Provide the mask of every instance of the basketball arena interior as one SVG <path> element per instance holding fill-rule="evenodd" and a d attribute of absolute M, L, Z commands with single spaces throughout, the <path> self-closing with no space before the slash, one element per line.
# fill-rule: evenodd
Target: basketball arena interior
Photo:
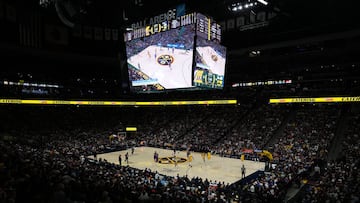
<path fill-rule="evenodd" d="M 321 203 L 360 202 L 360 148 L 360 16 L 354 0 L 344 1 L 326 0 L 308 1 L 292 0 L 33 0 L 0 0 L 0 203 L 129 203 L 134 202 L 213 203 L 268 202 Z"/>

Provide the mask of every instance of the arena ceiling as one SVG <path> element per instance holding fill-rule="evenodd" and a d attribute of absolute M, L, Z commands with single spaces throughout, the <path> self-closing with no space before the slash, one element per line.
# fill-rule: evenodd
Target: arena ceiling
<path fill-rule="evenodd" d="M 132 23 L 164 12 L 184 2 L 188 12 L 197 11 L 211 16 L 217 21 L 227 24 L 228 20 L 235 19 L 242 16 L 249 16 L 252 12 L 257 13 L 263 11 L 277 14 L 269 22 L 268 26 L 250 30 L 228 29 L 223 32 L 223 43 L 228 49 L 227 71 L 231 81 L 235 81 L 243 75 L 252 72 L 256 73 L 260 71 L 279 71 L 296 66 L 305 66 L 310 64 L 335 63 L 352 60 L 358 57 L 357 51 L 360 46 L 360 13 L 355 5 L 355 0 L 349 0 L 345 2 L 330 0 L 305 1 L 301 0 L 267 0 L 268 5 L 258 4 L 260 6 L 235 12 L 228 6 L 245 1 L 227 0 L 121 0 L 56 0 L 65 4 L 71 4 L 77 13 L 72 16 L 71 20 L 77 23 L 92 25 L 101 25 L 118 26 L 125 29 Z M 29 12 L 39 4 L 39 0 L 0 0 L 4 2 L 16 3 L 22 7 L 24 12 Z M 54 21 L 59 22 L 59 17 L 55 12 L 55 8 L 50 6 L 46 12 Z M 79 66 L 92 58 L 73 55 L 68 61 L 76 61 L 80 58 Z M 106 59 L 99 58 L 96 63 L 102 64 Z M 111 68 L 115 60 L 106 64 Z M 245 2 L 258 2 L 258 0 L 246 0 Z M 54 2 L 54 0 L 45 0 L 40 2 Z M 33 52 L 30 61 L 37 54 Z M 50 62 L 54 57 L 48 56 Z M 255 51 L 261 54 L 251 54 Z M 4 50 L 5 55 L 9 50 Z M 24 57 L 29 54 L 24 53 Z"/>
<path fill-rule="evenodd" d="M 121 0 L 109 0 L 105 1 L 101 0 L 41 0 L 40 2 L 62 2 L 61 4 L 73 17 L 69 19 L 75 23 L 99 25 L 109 25 L 122 26 L 124 29 L 132 23 L 166 12 L 168 9 L 173 8 L 180 4 L 185 4 L 187 12 L 197 11 L 212 16 L 217 22 L 225 22 L 230 19 L 235 19 L 240 16 L 246 16 L 252 13 L 256 14 L 262 11 L 271 12 L 276 15 L 270 22 L 269 26 L 259 29 L 244 31 L 237 29 L 226 31 L 224 35 L 224 42 L 228 47 L 233 48 L 252 46 L 256 44 L 262 44 L 279 40 L 287 39 L 320 33 L 325 33 L 339 31 L 355 27 L 359 27 L 360 14 L 357 10 L 355 0 L 349 0 L 345 2 L 330 0 L 305 1 L 301 0 L 198 0 Z M 233 11 L 230 5 L 250 3 L 258 3 L 251 8 Z M 39 4 L 38 0 L 16 0 L 26 7 L 32 2 Z M 55 11 L 49 5 L 49 11 Z M 260 3 L 266 1 L 267 5 Z"/>
<path fill-rule="evenodd" d="M 263 5 L 260 0 L 152 0 L 129 0 L 125 1 L 111 0 L 106 1 L 100 0 L 78 0 L 74 1 L 64 0 L 56 0 L 63 2 L 74 2 L 75 7 L 86 11 L 78 15 L 77 21 L 83 24 L 91 24 L 100 25 L 109 24 L 120 26 L 125 30 L 133 23 L 165 12 L 169 9 L 183 3 L 186 5 L 186 12 L 197 11 L 213 17 L 220 24 L 225 25 L 222 40 L 224 45 L 228 48 L 230 56 L 235 60 L 242 56 L 258 50 L 270 52 L 274 48 L 284 48 L 294 46 L 313 46 L 314 42 L 322 41 L 322 37 L 327 41 L 332 40 L 329 34 L 336 34 L 332 36 L 337 41 L 336 33 L 343 37 L 343 32 L 352 31 L 356 30 L 360 28 L 360 14 L 357 10 L 355 4 L 355 0 L 351 0 L 344 2 L 332 0 L 318 0 L 314 1 L 292 0 L 261 0 L 269 4 Z M 249 16 L 253 14 L 257 14 L 264 11 L 267 16 L 273 15 L 272 19 L 266 19 L 269 25 L 255 29 L 242 30 L 237 27 L 230 29 L 226 27 L 231 19 L 236 24 L 237 18 L 245 16 L 245 21 L 249 21 Z M 235 11 L 231 9 L 231 5 L 250 3 L 257 2 L 258 4 L 250 9 L 244 9 Z M 321 39 L 315 40 L 311 38 L 315 36 Z M 349 38 L 347 34 L 345 38 Z"/>

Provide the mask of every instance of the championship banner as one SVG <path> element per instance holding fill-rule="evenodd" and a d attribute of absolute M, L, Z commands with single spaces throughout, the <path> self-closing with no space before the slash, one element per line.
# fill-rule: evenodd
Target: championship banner
<path fill-rule="evenodd" d="M 270 104 L 283 103 L 331 103 L 340 102 L 338 103 L 345 102 L 360 102 L 360 96 L 356 96 L 358 97 L 328 97 L 310 98 L 286 98 L 274 99 L 270 99 L 269 102 Z"/>

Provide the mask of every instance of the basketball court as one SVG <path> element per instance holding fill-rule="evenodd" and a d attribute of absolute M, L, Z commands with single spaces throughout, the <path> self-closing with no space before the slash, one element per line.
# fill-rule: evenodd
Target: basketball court
<path fill-rule="evenodd" d="M 208 46 L 206 47 L 197 47 L 196 49 L 199 54 L 206 64 L 208 65 L 211 72 L 220 75 L 225 75 L 225 68 L 224 70 L 226 59 L 217 53 L 212 47 Z M 213 59 L 215 58 L 211 58 L 215 56 L 216 58 L 216 60 Z"/>
<path fill-rule="evenodd" d="M 171 89 L 192 87 L 192 64 L 193 52 L 182 49 L 171 48 L 163 47 L 153 45 L 148 47 L 136 55 L 133 56 L 128 59 L 128 63 L 137 68 L 147 75 L 152 79 L 157 79 L 160 85 L 161 85 L 167 89 Z"/>
<path fill-rule="evenodd" d="M 173 157 L 173 150 L 162 149 L 150 147 L 136 147 L 134 154 L 131 154 L 131 149 L 102 154 L 98 154 L 97 158 L 105 159 L 109 162 L 119 164 L 118 159 L 120 153 L 122 157 L 122 165 L 128 165 L 135 168 L 141 169 L 150 168 L 153 172 L 157 171 L 161 174 L 169 176 L 175 176 L 178 174 L 181 176 L 188 175 L 189 178 L 196 177 L 200 177 L 203 179 L 214 180 L 232 184 L 233 183 L 241 179 L 241 169 L 243 163 L 246 170 L 246 176 L 247 176 L 259 170 L 263 171 L 265 167 L 265 162 L 260 162 L 252 161 L 228 158 L 215 155 L 209 159 L 205 156 L 205 163 L 200 153 L 192 152 L 193 160 L 190 167 L 190 162 L 186 161 L 182 163 L 178 162 L 176 166 L 172 163 L 155 163 L 153 156 L 155 151 L 159 154 L 159 158 Z M 175 156 L 187 159 L 186 158 L 186 151 L 177 151 Z M 129 163 L 125 163 L 125 155 L 128 151 L 129 155 Z"/>

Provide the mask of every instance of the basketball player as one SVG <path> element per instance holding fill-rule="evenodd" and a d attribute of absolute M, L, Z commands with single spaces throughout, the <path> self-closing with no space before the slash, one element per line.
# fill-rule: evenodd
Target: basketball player
<path fill-rule="evenodd" d="M 125 160 L 127 163 L 128 165 L 128 158 L 129 156 L 128 151 L 125 155 Z"/>
<path fill-rule="evenodd" d="M 193 158 L 192 154 L 189 154 L 188 159 L 189 163 L 189 167 L 192 167 L 191 163 L 193 159 Z"/>
<path fill-rule="evenodd" d="M 172 70 L 171 65 L 171 61 L 168 61 L 169 69 Z"/>
<path fill-rule="evenodd" d="M 186 174 L 187 176 L 189 171 L 192 167 L 192 163 L 191 165 L 193 158 L 192 154 L 189 154 L 188 158 L 189 166 L 188 164 L 188 169 L 186 170 Z"/>
<path fill-rule="evenodd" d="M 174 166 L 177 167 L 177 159 L 175 155 L 174 158 Z"/>
<path fill-rule="evenodd" d="M 119 164 L 121 167 L 122 162 L 122 158 L 120 153 L 118 158 L 119 160 Z"/>
<path fill-rule="evenodd" d="M 154 157 L 154 162 L 156 162 L 157 164 L 158 160 L 158 155 L 156 151 L 155 150 L 154 155 L 153 159 Z"/>
<path fill-rule="evenodd" d="M 241 170 L 242 174 L 242 178 L 245 178 L 246 169 L 243 163 Z"/>
<path fill-rule="evenodd" d="M 202 152 L 201 154 L 204 164 L 205 162 L 205 152 Z"/>

